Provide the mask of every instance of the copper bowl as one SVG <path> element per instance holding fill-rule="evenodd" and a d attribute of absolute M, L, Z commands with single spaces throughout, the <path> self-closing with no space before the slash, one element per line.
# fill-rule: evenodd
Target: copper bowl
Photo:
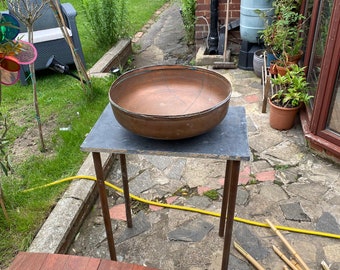
<path fill-rule="evenodd" d="M 162 65 L 139 68 L 128 72 L 119 77 L 112 85 L 109 92 L 109 99 L 114 114 L 117 120 L 123 127 L 136 134 L 145 137 L 166 140 L 173 140 L 193 137 L 204 133 L 212 129 L 222 121 L 227 113 L 231 96 L 231 84 L 226 78 L 216 72 L 201 68 L 178 65 Z"/>

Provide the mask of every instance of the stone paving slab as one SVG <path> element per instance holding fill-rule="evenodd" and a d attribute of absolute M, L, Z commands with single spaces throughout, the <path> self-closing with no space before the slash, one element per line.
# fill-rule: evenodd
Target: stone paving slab
<path fill-rule="evenodd" d="M 219 269 L 219 263 L 221 259 L 222 239 L 217 236 L 218 218 L 164 208 L 153 211 L 147 208 L 142 208 L 143 215 L 151 225 L 149 229 L 138 235 L 117 243 L 117 252 L 121 255 L 120 259 L 148 265 L 162 269 Z M 255 184 L 240 185 L 237 200 L 236 216 L 262 222 L 267 218 L 276 224 L 304 229 L 327 231 L 336 234 L 340 228 L 336 211 L 331 210 L 334 206 L 322 202 L 322 197 L 327 189 L 322 185 L 303 183 L 298 181 L 293 183 L 280 185 L 270 182 L 259 182 Z M 273 251 L 271 247 L 274 243 L 283 249 L 281 241 L 268 229 L 253 226 L 236 222 L 233 237 L 269 269 L 282 269 L 282 262 Z M 331 252 L 331 248 L 337 250 L 340 240 L 288 232 L 284 232 L 285 236 L 300 252 L 312 269 L 319 269 L 319 263 L 324 259 L 333 264 L 338 261 L 337 254 Z M 168 185 L 161 173 L 171 167 L 173 162 L 177 162 L 177 158 L 164 159 L 163 165 L 159 165 L 154 158 L 143 159 L 143 156 L 128 156 L 128 164 L 132 164 L 132 171 L 139 172 L 161 170 L 156 174 L 160 177 L 153 178 L 154 186 L 150 189 L 155 199 L 163 196 L 168 197 L 173 196 L 181 185 L 186 185 L 185 181 L 179 181 L 177 185 Z M 90 249 L 86 239 L 98 230 L 98 224 L 90 230 L 93 218 L 89 217 L 85 231 L 80 231 L 78 238 L 72 247 L 71 253 L 89 256 L 94 256 L 99 252 L 108 256 L 106 243 L 100 237 L 95 249 Z M 210 199 L 203 195 L 194 192 L 189 195 L 180 196 L 172 203 L 205 209 L 214 212 L 220 212 L 221 198 L 216 201 Z M 173 241 L 170 233 L 183 227 L 187 230 L 187 224 L 192 224 L 202 219 L 214 225 L 211 231 L 207 231 L 196 226 L 190 233 L 194 234 L 198 231 L 205 235 L 201 241 L 182 239 L 186 241 Z M 252 269 L 248 262 L 232 248 L 230 269 Z M 120 239 L 122 234 L 127 230 L 125 222 L 113 220 L 115 238 Z M 119 173 L 113 172 L 111 180 L 114 184 L 121 185 Z M 221 168 L 217 166 L 212 172 L 216 183 L 221 176 L 218 172 Z M 194 160 L 190 160 L 184 165 L 183 174 L 190 168 Z M 144 180 L 136 177 L 130 180 L 131 184 L 137 184 Z M 137 195 L 144 197 L 149 197 L 149 190 L 144 190 Z M 203 262 L 199 256 L 204 251 L 205 261 Z M 315 203 L 315 196 L 320 198 L 316 207 Z M 96 218 L 101 215 L 100 211 L 95 211 Z M 194 178 L 199 179 L 199 175 L 189 174 Z M 156 195 L 157 189 L 161 190 L 161 196 Z M 214 186 L 215 189 L 221 191 L 221 186 Z M 183 253 L 177 253 L 177 249 L 181 249 Z M 190 256 L 186 253 L 190 248 Z M 332 192 L 335 197 L 340 195 Z M 262 166 L 267 170 L 269 166 Z M 304 217 L 308 216 L 308 219 L 300 219 Z M 192 184 L 193 189 L 198 187 Z M 197 184 L 203 184 L 199 180 Z M 296 214 L 299 218 L 294 218 Z"/>

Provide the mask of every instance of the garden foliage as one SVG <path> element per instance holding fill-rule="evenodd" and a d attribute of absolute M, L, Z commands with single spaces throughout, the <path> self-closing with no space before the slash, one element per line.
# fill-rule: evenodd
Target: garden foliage
<path fill-rule="evenodd" d="M 189 44 L 193 44 L 195 39 L 195 26 L 196 18 L 195 14 L 196 6 L 196 1 L 194 0 L 182 0 L 182 7 L 181 11 L 185 29 L 186 33 L 186 37 L 187 41 Z"/>
<path fill-rule="evenodd" d="M 127 30 L 128 20 L 126 4 L 126 0 L 82 0 L 82 2 L 90 28 L 90 32 L 93 37 L 98 45 L 101 46 L 110 47 L 114 45 L 122 38 L 127 37 Z"/>

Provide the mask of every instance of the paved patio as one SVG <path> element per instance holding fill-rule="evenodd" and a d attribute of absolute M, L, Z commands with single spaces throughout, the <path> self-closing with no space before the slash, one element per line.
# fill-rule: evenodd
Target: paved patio
<path fill-rule="evenodd" d="M 228 78 L 234 87 L 230 106 L 245 106 L 247 117 L 249 143 L 252 153 L 252 160 L 241 164 L 236 212 L 236 217 L 263 223 L 267 218 L 274 224 L 307 230 L 320 231 L 340 235 L 340 173 L 339 166 L 314 154 L 306 145 L 298 118 L 295 127 L 288 131 L 278 131 L 269 127 L 269 112 L 261 113 L 262 86 L 261 81 L 253 72 L 237 69 L 227 70 L 215 70 Z M 122 195 L 110 190 L 108 197 L 110 203 L 114 235 L 119 260 L 167 270 L 178 269 L 188 270 L 205 269 L 220 269 L 223 241 L 218 235 L 218 218 L 213 216 L 134 203 L 134 229 L 126 229 Z M 221 161 L 134 155 L 129 155 L 127 160 L 130 179 L 131 193 L 149 200 L 160 200 L 170 204 L 183 205 L 218 213 L 220 209 L 225 163 Z M 141 50 L 135 59 L 136 67 L 146 64 L 164 64 L 185 63 L 190 60 L 182 55 L 190 52 L 183 42 L 183 30 L 177 4 L 165 8 L 160 16 L 136 42 L 140 42 Z M 233 238 L 267 269 L 283 269 L 284 264 L 272 249 L 272 245 L 276 245 L 288 256 L 287 251 L 278 236 L 269 229 L 237 221 L 234 225 Z M 320 264 L 323 259 L 330 265 L 330 269 L 340 269 L 340 244 L 339 239 L 286 231 L 281 231 L 311 269 L 322 269 Z M 103 258 L 109 258 L 104 226 L 98 201 L 78 233 L 68 253 Z M 241 254 L 232 247 L 230 258 L 229 269 L 254 269 Z M 122 185 L 119 164 L 115 163 L 110 173 L 109 181 L 118 186 Z M 215 201 L 203 193 L 210 190 L 219 195 Z M 32 250 L 40 250 L 35 246 Z"/>

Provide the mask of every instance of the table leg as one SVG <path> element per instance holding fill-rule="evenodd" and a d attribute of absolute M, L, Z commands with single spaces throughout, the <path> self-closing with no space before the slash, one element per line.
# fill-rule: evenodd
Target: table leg
<path fill-rule="evenodd" d="M 101 200 L 101 205 L 106 232 L 108 244 L 110 255 L 111 260 L 117 261 L 115 260 L 117 260 L 114 242 L 113 235 L 109 210 L 106 191 L 105 182 L 100 153 L 96 152 L 92 153 L 93 158 L 96 176 L 97 179 L 96 184 L 99 192 L 100 202 Z"/>
<path fill-rule="evenodd" d="M 219 232 L 219 236 L 222 237 L 224 236 L 225 225 L 226 217 L 226 211 L 228 206 L 230 189 L 231 178 L 232 170 L 232 161 L 228 160 L 227 159 L 226 167 L 225 176 L 223 193 L 222 202 L 221 214 L 220 219 Z"/>
<path fill-rule="evenodd" d="M 129 191 L 128 178 L 126 162 L 126 158 L 125 154 L 120 154 L 120 160 L 122 177 L 123 187 L 125 202 L 125 206 L 127 221 L 127 226 L 130 228 L 132 228 L 132 223 L 131 208 Z"/>
<path fill-rule="evenodd" d="M 221 269 L 224 270 L 228 269 L 230 251 L 232 236 L 233 224 L 235 211 L 237 192 L 239 173 L 240 165 L 240 161 L 230 161 L 231 171 L 230 183 L 228 185 L 227 208 L 227 216 L 225 228 L 224 245 L 223 250 L 222 265 Z M 226 189 L 226 184 L 225 187 Z"/>

